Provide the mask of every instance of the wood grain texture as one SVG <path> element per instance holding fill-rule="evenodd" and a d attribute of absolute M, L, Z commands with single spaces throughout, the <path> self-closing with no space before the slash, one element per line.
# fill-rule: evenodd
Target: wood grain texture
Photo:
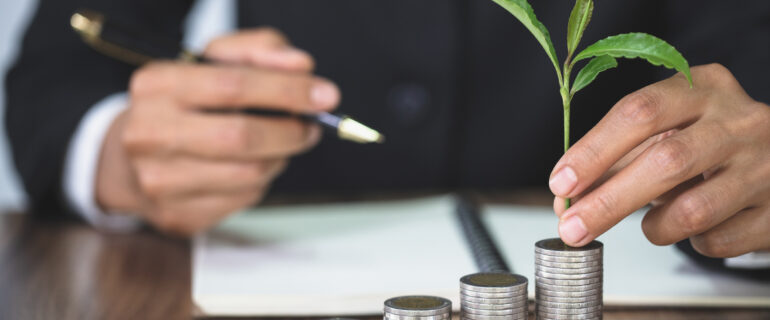
<path fill-rule="evenodd" d="M 22 214 L 0 215 L 0 319 L 186 319 L 194 316 L 194 307 L 191 301 L 191 265 L 189 241 L 166 237 L 147 230 L 131 234 L 104 234 L 76 221 L 41 221 Z M 696 319 L 700 320 L 719 319 L 743 320 L 756 319 L 770 319 L 770 309 L 670 308 L 624 308 L 610 307 L 604 314 L 606 320 L 623 319 Z M 507 202 L 537 204 L 546 204 L 552 199 L 537 192 L 502 193 L 485 197 L 487 202 Z M 361 318 L 370 319 L 382 319 L 376 315 Z"/>
<path fill-rule="evenodd" d="M 0 242 L 0 319 L 183 319 L 190 318 L 192 307 L 190 289 L 190 265 L 189 244 L 185 241 L 167 238 L 147 231 L 128 235 L 109 235 L 100 233 L 80 223 L 64 221 L 37 221 L 25 215 L 3 215 L 0 219 L 0 229 L 3 233 Z"/>

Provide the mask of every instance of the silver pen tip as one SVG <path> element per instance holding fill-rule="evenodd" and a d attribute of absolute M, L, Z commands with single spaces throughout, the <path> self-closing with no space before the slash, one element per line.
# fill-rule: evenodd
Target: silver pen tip
<path fill-rule="evenodd" d="M 384 143 L 385 137 L 379 132 L 364 125 L 349 117 L 345 117 L 340 122 L 338 126 L 338 135 L 340 138 L 360 143 Z"/>

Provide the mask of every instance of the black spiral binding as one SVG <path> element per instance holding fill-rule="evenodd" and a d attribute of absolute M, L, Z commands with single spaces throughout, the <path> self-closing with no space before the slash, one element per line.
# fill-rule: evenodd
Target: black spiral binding
<path fill-rule="evenodd" d="M 456 196 L 456 214 L 462 228 L 466 241 L 470 247 L 477 266 L 480 272 L 512 272 L 505 261 L 491 237 L 489 232 L 481 220 L 479 205 L 467 196 Z"/>

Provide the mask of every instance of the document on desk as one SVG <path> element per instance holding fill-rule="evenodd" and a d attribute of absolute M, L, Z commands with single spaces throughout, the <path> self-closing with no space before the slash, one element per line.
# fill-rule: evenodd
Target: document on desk
<path fill-rule="evenodd" d="M 381 314 L 383 300 L 394 296 L 410 294 L 438 295 L 451 299 L 459 308 L 459 277 L 477 271 L 473 259 L 454 214 L 454 200 L 450 195 L 399 201 L 308 205 L 258 208 L 231 217 L 211 232 L 194 240 L 193 299 L 201 313 L 213 316 L 333 316 Z M 641 214 L 636 213 L 601 238 L 605 245 L 605 305 L 663 305 L 770 306 L 770 283 L 760 283 L 702 269 L 672 247 L 657 247 L 647 242 L 640 229 Z M 513 271 L 534 280 L 534 244 L 537 240 L 556 236 L 556 217 L 548 207 L 490 206 L 484 209 L 484 220 Z M 530 282 L 530 298 L 534 292 L 534 283 Z"/>

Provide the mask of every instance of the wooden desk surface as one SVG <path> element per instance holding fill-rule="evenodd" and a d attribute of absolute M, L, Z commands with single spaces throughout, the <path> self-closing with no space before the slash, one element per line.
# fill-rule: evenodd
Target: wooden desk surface
<path fill-rule="evenodd" d="M 193 305 L 191 301 L 191 272 L 190 245 L 188 241 L 168 238 L 149 231 L 125 235 L 111 235 L 100 233 L 81 223 L 69 221 L 39 221 L 22 214 L 0 215 L 0 319 L 184 319 L 193 317 Z M 648 308 L 610 308 L 604 312 L 605 319 L 770 319 L 770 309 Z M 374 316 L 366 318 L 378 319 Z"/>

